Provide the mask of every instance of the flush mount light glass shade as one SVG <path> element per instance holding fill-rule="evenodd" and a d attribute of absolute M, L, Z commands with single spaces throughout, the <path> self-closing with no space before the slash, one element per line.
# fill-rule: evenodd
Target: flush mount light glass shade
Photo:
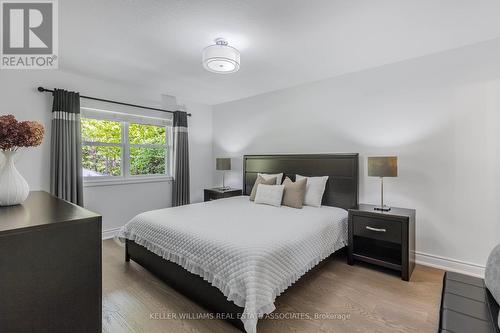
<path fill-rule="evenodd" d="M 240 66 L 240 54 L 238 50 L 228 45 L 227 41 L 223 39 L 215 39 L 216 44 L 209 46 L 203 50 L 203 64 L 204 68 L 211 72 L 224 74 L 233 73 L 238 71 Z"/>

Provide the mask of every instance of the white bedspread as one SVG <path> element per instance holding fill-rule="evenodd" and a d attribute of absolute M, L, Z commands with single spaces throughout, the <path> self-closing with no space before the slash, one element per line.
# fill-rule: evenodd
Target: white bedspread
<path fill-rule="evenodd" d="M 306 206 L 302 209 L 261 205 L 250 202 L 247 196 L 242 196 L 172 208 L 150 211 L 137 215 L 121 229 L 119 236 L 122 240 L 126 238 L 146 247 L 150 251 L 168 260 L 178 264 L 190 272 L 199 275 L 223 292 L 226 297 L 237 305 L 244 308 L 242 319 L 247 332 L 255 333 L 258 318 L 273 311 L 275 298 L 309 270 L 331 254 L 347 244 L 347 210 L 325 206 L 318 208 Z"/>

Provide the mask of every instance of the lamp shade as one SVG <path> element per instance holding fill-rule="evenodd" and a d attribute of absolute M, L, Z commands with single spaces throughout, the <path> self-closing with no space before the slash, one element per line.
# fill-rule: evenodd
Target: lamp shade
<path fill-rule="evenodd" d="M 227 41 L 222 38 L 218 38 L 215 40 L 216 44 L 207 47 L 203 50 L 202 59 L 203 64 L 204 68 L 211 72 L 224 74 L 233 73 L 238 71 L 240 67 L 240 52 L 236 49 L 228 45 Z"/>
<path fill-rule="evenodd" d="M 381 157 L 368 157 L 368 176 L 383 177 L 398 177 L 397 156 L 383 156 Z"/>
<path fill-rule="evenodd" d="M 231 159 L 229 158 L 216 158 L 216 170 L 231 170 Z"/>

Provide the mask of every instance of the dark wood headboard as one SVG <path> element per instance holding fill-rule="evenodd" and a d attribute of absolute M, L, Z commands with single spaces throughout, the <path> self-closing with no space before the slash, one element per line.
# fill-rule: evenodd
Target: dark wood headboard
<path fill-rule="evenodd" d="M 294 181 L 296 174 L 307 176 L 329 176 L 322 202 L 323 205 L 339 207 L 346 209 L 354 208 L 358 208 L 358 190 L 359 184 L 358 154 L 324 154 L 276 155 L 245 155 L 243 158 L 243 194 L 248 195 L 250 194 L 258 173 L 283 173 Z"/>

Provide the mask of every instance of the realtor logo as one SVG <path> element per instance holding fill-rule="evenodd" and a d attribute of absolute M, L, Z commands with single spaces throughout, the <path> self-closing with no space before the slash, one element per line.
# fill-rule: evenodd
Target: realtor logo
<path fill-rule="evenodd" d="M 56 0 L 37 0 L 28 2 L 11 0 L 0 0 L 1 8 L 1 12 L 0 16 L 2 20 L 1 45 L 1 57 L 0 68 L 5 69 L 57 69 L 58 64 L 57 23 L 57 4 Z"/>

